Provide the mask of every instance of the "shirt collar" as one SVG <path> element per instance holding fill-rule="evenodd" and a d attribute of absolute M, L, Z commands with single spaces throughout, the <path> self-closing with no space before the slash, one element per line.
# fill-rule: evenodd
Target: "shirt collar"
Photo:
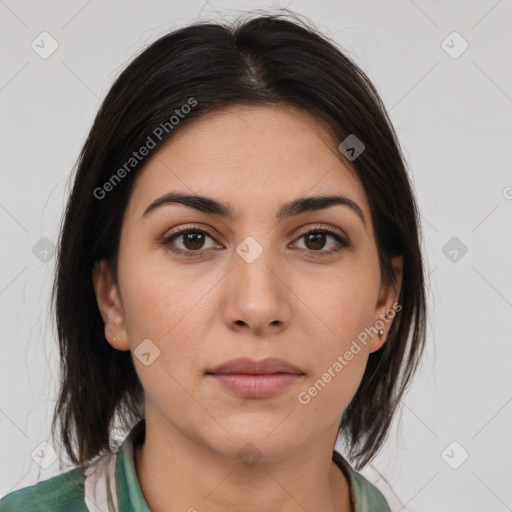
<path fill-rule="evenodd" d="M 135 463 L 135 447 L 144 440 L 145 430 L 145 419 L 142 419 L 132 428 L 119 449 L 117 457 L 116 468 L 116 483 L 118 498 L 119 510 L 126 511 L 151 512 L 143 496 L 136 472 Z"/>

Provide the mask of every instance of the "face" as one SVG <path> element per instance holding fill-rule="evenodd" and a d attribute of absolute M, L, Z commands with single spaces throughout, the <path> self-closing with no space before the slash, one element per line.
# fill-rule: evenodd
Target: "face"
<path fill-rule="evenodd" d="M 98 303 L 105 322 L 105 338 L 118 350 L 131 350 L 135 367 L 145 392 L 145 412 L 174 433 L 225 456 L 234 457 L 247 442 L 252 442 L 265 458 L 279 457 L 310 446 L 327 436 L 334 442 L 340 417 L 359 386 L 370 352 L 380 349 L 385 339 L 374 333 L 361 343 L 361 333 L 375 325 L 381 314 L 387 314 L 397 300 L 401 279 L 400 260 L 394 261 L 398 289 L 383 287 L 367 196 L 355 174 L 342 160 L 327 128 L 319 120 L 298 109 L 275 107 L 236 107 L 208 115 L 184 127 L 160 148 L 137 176 L 123 220 L 118 259 L 118 282 L 114 285 L 103 262 L 92 272 Z M 277 357 L 295 367 L 294 373 L 283 367 L 271 376 L 243 374 L 244 370 L 231 370 L 232 375 L 211 374 L 220 364 L 242 357 L 254 361 Z M 226 206 L 226 213 L 220 207 L 212 213 L 174 202 L 156 201 L 170 193 L 204 196 Z M 306 197 L 343 195 L 355 205 L 331 203 L 329 207 L 282 209 L 284 205 Z M 382 329 L 389 330 L 390 320 Z"/>

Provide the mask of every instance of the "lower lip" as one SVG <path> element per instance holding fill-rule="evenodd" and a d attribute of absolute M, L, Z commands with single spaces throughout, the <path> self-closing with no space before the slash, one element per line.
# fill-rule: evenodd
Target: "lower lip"
<path fill-rule="evenodd" d="M 302 375 L 287 373 L 276 373 L 272 374 L 260 374 L 256 375 L 244 374 L 212 374 L 211 376 L 223 387 L 239 396 L 247 398 L 269 398 L 276 395 L 299 381 Z"/>

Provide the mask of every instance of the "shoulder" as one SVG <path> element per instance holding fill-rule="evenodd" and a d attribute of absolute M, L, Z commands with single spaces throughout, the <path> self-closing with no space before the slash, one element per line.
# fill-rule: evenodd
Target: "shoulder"
<path fill-rule="evenodd" d="M 348 480 L 350 488 L 352 504 L 355 512 L 391 512 L 386 499 L 380 490 L 372 483 L 360 473 L 353 469 L 349 463 L 343 458 L 339 452 L 333 451 L 333 459 L 344 473 Z"/>
<path fill-rule="evenodd" d="M 87 508 L 84 501 L 84 475 L 78 468 L 74 469 L 35 484 L 12 492 L 3 497 L 0 501 L 0 512 L 68 512 L 72 510 L 75 512 L 87 512 Z"/>

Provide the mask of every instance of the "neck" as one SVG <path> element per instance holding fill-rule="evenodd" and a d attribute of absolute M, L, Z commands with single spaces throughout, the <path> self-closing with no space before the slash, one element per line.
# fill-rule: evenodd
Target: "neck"
<path fill-rule="evenodd" d="M 165 512 L 177 510 L 192 512 L 220 512 L 239 511 L 250 512 L 292 512 L 308 510 L 322 510 L 326 512 L 352 512 L 349 487 L 346 477 L 332 459 L 332 443 L 317 444 L 279 459 L 253 461 L 227 457 L 184 436 L 171 427 L 165 430 L 165 435 L 151 423 L 146 423 L 145 439 L 134 450 L 136 472 L 143 495 L 152 512 Z"/>

